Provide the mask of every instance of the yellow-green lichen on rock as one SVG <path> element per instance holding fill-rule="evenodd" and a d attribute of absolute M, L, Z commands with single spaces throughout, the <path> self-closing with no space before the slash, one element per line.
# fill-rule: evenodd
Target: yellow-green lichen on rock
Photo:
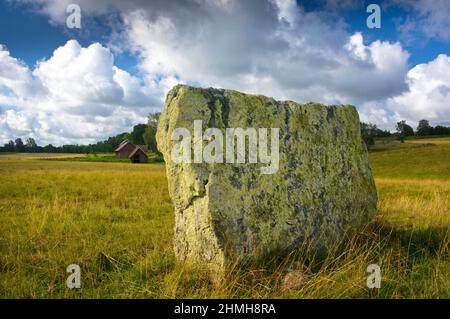
<path fill-rule="evenodd" d="M 195 88 L 178 84 L 169 92 L 158 124 L 157 137 L 158 149 L 164 154 L 170 195 L 175 207 L 174 249 L 178 258 L 205 262 L 221 267 L 238 258 L 266 255 L 275 252 L 309 246 L 315 250 L 325 249 L 340 239 L 347 229 L 360 227 L 369 221 L 376 213 L 377 196 L 366 149 L 360 137 L 358 113 L 353 105 L 327 106 L 319 104 L 300 104 L 289 101 L 276 101 L 269 97 L 245 94 L 231 90 Z M 194 120 L 202 120 L 204 130 L 213 126 L 225 133 L 225 128 L 279 128 L 279 170 L 273 174 L 261 174 L 262 163 L 253 164 L 207 163 L 176 163 L 172 161 L 171 151 L 175 142 L 170 139 L 175 128 L 186 128 L 193 134 Z"/>

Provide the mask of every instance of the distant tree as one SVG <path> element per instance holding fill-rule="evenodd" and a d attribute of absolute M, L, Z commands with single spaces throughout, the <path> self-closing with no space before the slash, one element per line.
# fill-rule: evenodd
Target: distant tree
<path fill-rule="evenodd" d="M 149 150 L 152 152 L 157 152 L 156 133 L 157 126 L 158 120 L 160 116 L 160 113 L 150 113 L 148 117 L 148 122 L 143 136 L 145 144 L 147 145 Z"/>
<path fill-rule="evenodd" d="M 365 143 L 367 147 L 368 147 L 375 144 L 374 139 L 374 134 L 377 126 L 370 123 L 366 123 L 362 122 L 360 124 L 361 135 L 362 139 Z"/>
<path fill-rule="evenodd" d="M 145 124 L 138 124 L 133 127 L 133 130 L 130 135 L 130 141 L 135 144 L 141 145 L 144 144 L 144 133 L 146 129 L 147 125 Z"/>
<path fill-rule="evenodd" d="M 376 138 L 377 137 L 388 137 L 392 135 L 390 131 L 386 130 L 380 130 L 380 128 L 377 132 Z"/>
<path fill-rule="evenodd" d="M 424 120 L 424 119 L 419 121 L 417 129 L 417 135 L 422 136 L 432 135 L 433 131 L 433 127 L 431 127 L 428 120 Z"/>
<path fill-rule="evenodd" d="M 6 152 L 14 152 L 15 148 L 14 140 L 13 142 L 11 139 L 8 143 L 4 144 L 4 146 L 3 150 Z"/>
<path fill-rule="evenodd" d="M 445 127 L 440 125 L 436 125 L 438 126 L 434 127 L 433 132 L 434 135 L 450 135 L 450 127 Z"/>
<path fill-rule="evenodd" d="M 398 133 L 399 138 L 401 142 L 404 142 L 405 137 L 412 136 L 414 136 L 414 131 L 412 127 L 405 123 L 407 122 L 403 120 L 399 122 L 397 122 L 397 126 L 396 129 Z"/>
<path fill-rule="evenodd" d="M 15 151 L 18 152 L 23 152 L 25 150 L 25 146 L 21 138 L 17 138 L 15 141 Z"/>
<path fill-rule="evenodd" d="M 130 135 L 130 133 L 125 132 L 123 133 L 122 133 L 112 137 L 109 137 L 108 140 L 104 141 L 105 145 L 106 149 L 107 147 L 107 152 L 111 152 L 115 150 L 119 145 L 122 141 L 126 139 L 131 140 Z"/>
<path fill-rule="evenodd" d="M 147 124 L 139 124 L 134 126 L 131 133 L 125 132 L 96 143 L 87 145 L 70 145 L 54 146 L 50 144 L 43 147 L 37 145 L 36 141 L 32 138 L 27 138 L 25 145 L 22 140 L 19 138 L 14 141 L 10 141 L 2 147 L 0 147 L 0 152 L 29 152 L 66 153 L 101 153 L 114 151 L 123 140 L 127 139 L 135 144 L 141 145 L 145 144 L 149 146 L 149 150 L 156 152 L 157 151 L 156 142 L 156 129 L 157 123 L 160 113 L 153 113 L 149 115 Z"/>
<path fill-rule="evenodd" d="M 36 151 L 38 146 L 37 145 L 37 144 L 33 138 L 29 137 L 30 138 L 27 138 L 25 146 L 26 146 L 27 151 L 34 152 Z"/>
<path fill-rule="evenodd" d="M 50 145 L 47 145 L 43 147 L 43 151 L 46 153 L 56 153 L 58 152 L 58 148 L 52 145 L 52 144 L 48 144 Z"/>
<path fill-rule="evenodd" d="M 379 138 L 391 136 L 391 134 L 389 131 L 385 131 L 380 129 L 374 124 L 361 122 L 360 125 L 361 132 L 361 136 L 363 140 L 366 144 L 367 146 L 374 145 L 375 143 L 375 138 Z"/>
<path fill-rule="evenodd" d="M 156 152 L 157 150 L 156 135 L 156 131 L 155 129 L 151 124 L 147 125 L 143 138 L 144 138 L 145 145 L 147 145 L 150 152 Z"/>

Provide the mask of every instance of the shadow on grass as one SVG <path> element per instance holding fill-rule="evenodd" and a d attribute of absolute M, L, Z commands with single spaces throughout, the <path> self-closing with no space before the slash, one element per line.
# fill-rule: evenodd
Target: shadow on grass
<path fill-rule="evenodd" d="M 450 228 L 442 226 L 440 227 L 417 228 L 409 227 L 396 228 L 386 223 L 376 222 L 378 223 L 373 226 L 377 228 L 380 238 L 386 238 L 391 245 L 400 244 L 402 248 L 407 250 L 408 253 L 414 256 L 424 255 L 435 256 L 442 253 L 442 249 L 448 247 L 450 231 Z"/>
<path fill-rule="evenodd" d="M 445 296 L 444 288 L 441 287 L 446 273 L 437 276 L 434 272 L 439 260 L 445 263 L 449 255 L 449 227 L 432 227 L 424 229 L 404 228 L 395 227 L 385 221 L 377 220 L 358 232 L 349 232 L 337 243 L 326 252 L 310 253 L 306 245 L 293 250 L 278 251 L 265 254 L 257 258 L 235 261 L 221 274 L 208 270 L 204 263 L 174 262 L 163 275 L 158 269 L 154 275 L 159 278 L 156 295 L 172 298 L 275 298 L 279 297 L 294 298 L 388 298 L 411 297 L 436 297 Z M 366 287 L 367 266 L 374 263 L 381 265 L 383 273 L 383 289 L 378 291 L 371 290 Z M 438 283 L 436 287 L 429 283 Z"/>
<path fill-rule="evenodd" d="M 447 260 L 449 253 L 449 235 L 450 229 L 446 227 L 432 227 L 423 229 L 411 228 L 397 228 L 383 221 L 377 221 L 369 224 L 360 232 L 348 232 L 339 243 L 332 247 L 326 252 L 307 253 L 307 247 L 301 247 L 294 250 L 265 255 L 261 258 L 233 264 L 226 276 L 226 281 L 229 285 L 239 288 L 232 292 L 233 297 L 255 296 L 255 292 L 259 297 L 284 295 L 283 284 L 289 273 L 296 272 L 306 278 L 312 278 L 313 287 L 319 286 L 324 297 L 334 295 L 319 283 L 330 279 L 340 289 L 346 290 L 345 285 L 360 287 L 348 294 L 354 297 L 378 297 L 389 298 L 401 295 L 409 296 L 412 292 L 412 278 L 416 277 L 426 281 L 430 279 L 434 270 L 433 265 L 436 260 Z M 379 263 L 388 274 L 389 280 L 385 281 L 383 293 L 372 296 L 373 292 L 365 288 L 366 267 L 373 263 Z M 317 290 L 299 287 L 299 296 L 306 296 L 311 295 L 317 297 Z M 419 284 L 416 293 L 421 293 L 422 288 Z M 417 264 L 423 268 L 417 270 Z M 288 293 L 296 294 L 295 290 Z"/>

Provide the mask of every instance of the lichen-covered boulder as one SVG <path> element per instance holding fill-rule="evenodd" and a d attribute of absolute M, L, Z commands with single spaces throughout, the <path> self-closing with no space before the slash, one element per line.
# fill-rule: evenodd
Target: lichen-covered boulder
<path fill-rule="evenodd" d="M 174 250 L 178 258 L 202 261 L 221 267 L 238 258 L 262 255 L 303 247 L 319 250 L 326 249 L 338 241 L 346 230 L 364 225 L 376 214 L 377 195 L 365 145 L 361 141 L 358 113 L 352 105 L 326 106 L 318 104 L 300 104 L 289 101 L 276 101 L 269 97 L 245 94 L 230 90 L 195 88 L 178 84 L 168 93 L 164 108 L 158 123 L 157 138 L 158 147 L 164 156 L 170 195 L 175 208 Z M 279 163 L 273 172 L 262 173 L 262 169 L 268 165 L 260 162 L 229 163 L 174 160 L 173 149 L 180 140 L 174 140 L 173 132 L 178 128 L 185 128 L 194 135 L 194 121 L 201 123 L 203 131 L 209 128 L 218 128 L 226 137 L 226 128 L 265 128 L 269 131 L 273 128 L 279 128 L 278 141 Z M 246 144 L 247 158 L 256 151 Z"/>

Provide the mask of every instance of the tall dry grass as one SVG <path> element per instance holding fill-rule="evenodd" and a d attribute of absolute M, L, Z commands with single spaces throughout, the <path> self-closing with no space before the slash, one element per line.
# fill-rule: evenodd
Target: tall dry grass
<path fill-rule="evenodd" d="M 175 260 L 172 249 L 173 209 L 168 196 L 163 165 L 135 165 L 120 163 L 53 162 L 31 159 L 0 158 L 0 296 L 4 298 L 203 298 L 269 298 L 450 298 L 449 218 L 450 214 L 450 145 L 444 143 L 432 148 L 406 148 L 371 154 L 379 197 L 379 213 L 376 220 L 358 233 L 349 234 L 328 255 L 314 256 L 304 255 L 301 249 L 286 255 L 272 256 L 261 263 L 250 262 L 233 265 L 221 278 L 199 264 L 182 263 Z M 65 284 L 67 264 L 79 263 L 82 273 L 82 290 L 68 290 Z M 368 289 L 366 284 L 368 264 L 379 264 L 382 272 L 381 289 Z"/>

